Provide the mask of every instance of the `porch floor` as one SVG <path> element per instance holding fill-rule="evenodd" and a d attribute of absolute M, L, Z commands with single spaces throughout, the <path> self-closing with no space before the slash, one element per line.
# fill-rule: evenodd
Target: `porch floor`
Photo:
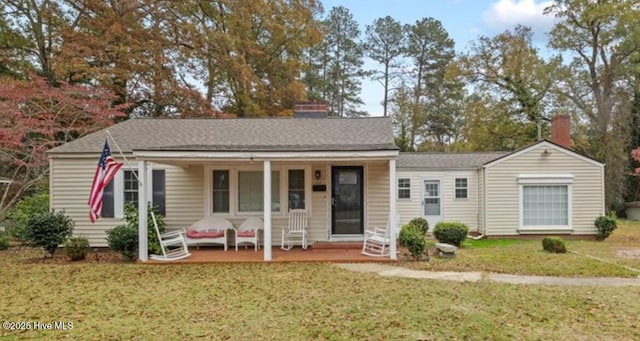
<path fill-rule="evenodd" d="M 283 251 L 277 246 L 272 246 L 272 262 L 396 262 L 387 257 L 374 257 L 366 256 L 361 254 L 361 246 L 357 248 L 353 247 L 339 248 L 315 247 L 309 246 L 307 250 L 295 246 L 291 251 Z M 255 263 L 264 262 L 263 257 L 263 247 L 256 252 L 251 245 L 247 249 L 240 247 L 237 252 L 231 246 L 226 253 L 222 247 L 200 247 L 200 249 L 193 247 L 188 248 L 192 256 L 183 259 L 169 262 L 153 260 L 149 259 L 145 264 L 164 264 L 187 263 Z"/>

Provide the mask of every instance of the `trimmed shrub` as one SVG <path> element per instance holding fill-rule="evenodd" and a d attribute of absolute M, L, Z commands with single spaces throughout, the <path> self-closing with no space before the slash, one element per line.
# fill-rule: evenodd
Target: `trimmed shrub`
<path fill-rule="evenodd" d="M 44 214 L 49 212 L 49 194 L 45 193 L 41 193 L 22 198 L 9 212 L 7 216 L 7 226 L 6 230 L 9 235 L 17 240 L 21 244 L 26 245 L 30 242 L 27 234 L 26 225 L 28 219 L 33 216 L 39 214 Z"/>
<path fill-rule="evenodd" d="M 52 256 L 53 256 L 58 246 L 62 244 L 72 235 L 74 224 L 71 218 L 66 215 L 61 211 L 37 214 L 27 219 L 26 226 L 26 231 L 25 235 L 30 244 L 36 247 L 41 247 Z"/>
<path fill-rule="evenodd" d="M 86 256 L 90 250 L 90 245 L 88 239 L 84 237 L 72 237 L 67 240 L 64 244 L 64 251 L 67 256 L 73 261 L 84 260 Z"/>
<path fill-rule="evenodd" d="M 416 226 L 409 223 L 403 225 L 398 236 L 398 241 L 401 247 L 407 247 L 410 238 L 412 238 L 411 234 L 413 233 L 413 230 L 419 230 Z"/>
<path fill-rule="evenodd" d="M 428 231 L 429 227 L 428 223 L 425 218 L 418 217 L 413 219 L 408 223 L 415 226 L 421 230 L 424 236 L 425 235 L 426 235 Z"/>
<path fill-rule="evenodd" d="M 435 227 L 433 233 L 435 237 L 439 242 L 454 245 L 460 247 L 461 243 L 465 240 L 468 232 L 468 227 L 464 224 L 460 222 L 438 222 Z"/>
<path fill-rule="evenodd" d="M 603 216 L 599 216 L 594 223 L 598 231 L 597 238 L 599 240 L 604 240 L 609 237 L 612 232 L 617 228 L 617 223 L 614 217 Z"/>
<path fill-rule="evenodd" d="M 108 245 L 110 249 L 121 253 L 127 260 L 132 261 L 137 260 L 138 237 L 138 233 L 137 229 L 126 225 L 119 225 L 112 229 L 106 231 Z"/>
<path fill-rule="evenodd" d="M 425 236 L 421 229 L 413 224 L 407 224 L 402 227 L 399 237 L 400 245 L 406 247 L 414 259 L 415 260 L 419 260 L 425 252 L 426 248 L 426 243 Z"/>
<path fill-rule="evenodd" d="M 542 240 L 542 244 L 543 250 L 544 250 L 551 253 L 566 253 L 567 251 L 566 246 L 564 240 L 558 237 L 546 237 Z"/>
<path fill-rule="evenodd" d="M 0 232 L 0 250 L 7 250 L 9 247 L 9 241 L 7 236 L 4 232 Z"/>

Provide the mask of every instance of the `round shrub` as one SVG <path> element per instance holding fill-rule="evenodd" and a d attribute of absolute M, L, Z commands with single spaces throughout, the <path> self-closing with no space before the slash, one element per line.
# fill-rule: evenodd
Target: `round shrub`
<path fill-rule="evenodd" d="M 407 247 L 407 244 L 413 232 L 413 230 L 417 230 L 416 226 L 409 223 L 406 224 L 402 226 L 398 237 L 398 241 L 400 245 L 400 246 Z"/>
<path fill-rule="evenodd" d="M 58 247 L 65 242 L 68 237 L 70 237 L 73 231 L 74 223 L 71 218 L 64 214 L 64 212 L 59 211 L 37 214 L 28 218 L 26 225 L 26 231 L 25 236 L 32 246 L 41 247 L 52 256 Z"/>
<path fill-rule="evenodd" d="M 126 225 L 119 225 L 112 229 L 106 231 L 107 235 L 107 240 L 109 248 L 112 250 L 120 252 L 128 261 L 133 261 L 137 258 L 138 236 L 138 230 Z"/>
<path fill-rule="evenodd" d="M 435 237 L 439 242 L 454 245 L 459 247 L 466 238 L 468 231 L 468 227 L 464 224 L 460 222 L 438 222 L 435 227 L 433 233 Z"/>
<path fill-rule="evenodd" d="M 22 198 L 9 212 L 7 216 L 7 233 L 14 238 L 21 244 L 29 244 L 26 227 L 26 223 L 29 218 L 37 214 L 45 214 L 49 212 L 49 194 L 45 193 L 40 193 Z"/>
<path fill-rule="evenodd" d="M 421 230 L 424 235 L 426 235 L 428 231 L 429 227 L 427 220 L 423 218 L 419 217 L 413 219 L 408 223 L 415 226 Z"/>
<path fill-rule="evenodd" d="M 69 239 L 64 243 L 64 251 L 67 256 L 73 261 L 84 260 L 86 256 L 90 250 L 90 245 L 88 239 L 84 237 L 73 237 Z"/>
<path fill-rule="evenodd" d="M 546 237 L 542 240 L 542 244 L 543 250 L 544 250 L 551 253 L 566 253 L 567 251 L 566 246 L 564 240 L 558 237 Z"/>
<path fill-rule="evenodd" d="M 426 248 L 426 243 L 425 236 L 421 229 L 414 225 L 410 224 L 407 224 L 402 227 L 399 237 L 400 245 L 401 245 L 407 248 L 409 252 L 415 260 L 419 260 L 425 252 Z"/>
<path fill-rule="evenodd" d="M 594 224 L 596 227 L 598 232 L 597 237 L 598 240 L 604 240 L 609 237 L 612 232 L 617 228 L 617 224 L 615 218 L 606 216 L 600 216 L 595 220 Z"/>

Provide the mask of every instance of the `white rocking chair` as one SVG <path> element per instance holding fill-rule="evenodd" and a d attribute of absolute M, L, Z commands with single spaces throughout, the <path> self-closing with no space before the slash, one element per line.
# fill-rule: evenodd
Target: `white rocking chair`
<path fill-rule="evenodd" d="M 391 242 L 390 239 L 391 228 L 390 225 L 390 219 L 388 219 L 386 228 L 374 227 L 365 231 L 362 252 L 360 252 L 364 255 L 375 257 L 382 257 L 390 255 L 389 247 Z M 396 225 L 399 220 L 400 219 L 396 218 Z"/>
<path fill-rule="evenodd" d="M 153 223 L 160 245 L 162 251 L 162 255 L 152 254 L 148 257 L 154 260 L 167 261 L 179 260 L 190 256 L 185 238 L 185 233 L 183 229 L 160 234 L 155 215 L 151 212 Z"/>
<path fill-rule="evenodd" d="M 281 250 L 290 251 L 295 243 L 299 242 L 303 249 L 307 250 L 307 211 L 303 209 L 293 209 L 289 211 L 288 228 L 282 228 Z"/>

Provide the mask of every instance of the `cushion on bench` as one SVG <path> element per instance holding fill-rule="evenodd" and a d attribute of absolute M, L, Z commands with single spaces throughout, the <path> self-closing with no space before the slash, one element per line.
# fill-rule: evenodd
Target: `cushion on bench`
<path fill-rule="evenodd" d="M 224 236 L 224 230 L 205 231 L 189 230 L 187 232 L 187 237 L 190 238 L 216 238 Z"/>
<path fill-rule="evenodd" d="M 255 232 L 251 230 L 246 231 L 238 232 L 237 235 L 239 237 L 253 237 L 255 236 Z"/>

